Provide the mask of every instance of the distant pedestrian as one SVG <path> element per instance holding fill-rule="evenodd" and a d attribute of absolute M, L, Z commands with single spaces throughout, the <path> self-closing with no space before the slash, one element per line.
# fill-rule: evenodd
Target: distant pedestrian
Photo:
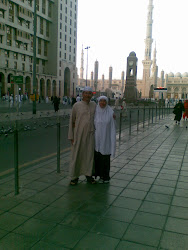
<path fill-rule="evenodd" d="M 184 106 L 181 100 L 179 100 L 179 101 L 175 106 L 173 112 L 175 114 L 175 118 L 173 119 L 177 122 L 176 123 L 180 124 L 180 121 L 182 117 L 182 113 L 185 109 L 184 110 Z"/>
<path fill-rule="evenodd" d="M 76 101 L 76 102 L 80 102 L 81 101 L 81 97 L 78 95 L 77 94 Z"/>
<path fill-rule="evenodd" d="M 105 96 L 101 96 L 100 98 L 99 96 L 99 101 L 96 109 L 94 121 L 95 129 L 95 177 L 100 176 L 99 183 L 108 183 L 110 179 L 110 156 L 115 156 L 116 142 L 116 132 L 114 116 L 114 112 L 110 106 L 108 104 L 108 98 Z"/>
<path fill-rule="evenodd" d="M 185 100 L 184 103 L 184 107 L 185 111 L 183 115 L 183 119 L 186 119 L 187 121 L 188 117 L 188 100 Z"/>
<path fill-rule="evenodd" d="M 53 99 L 54 108 L 55 112 L 58 112 L 59 108 L 60 101 L 59 98 L 58 99 L 56 95 Z"/>
<path fill-rule="evenodd" d="M 82 92 L 83 97 L 82 101 L 75 103 L 73 107 L 70 119 L 69 128 L 68 139 L 71 140 L 72 148 L 71 153 L 70 174 L 71 180 L 70 185 L 77 185 L 80 175 L 85 175 L 88 183 L 94 184 L 95 182 L 92 176 L 94 161 L 94 115 L 96 106 L 95 102 L 90 101 L 92 97 L 92 89 L 89 87 L 85 87 L 83 93 Z"/>
<path fill-rule="evenodd" d="M 73 106 L 76 102 L 76 98 L 73 96 L 72 98 L 71 105 L 73 108 Z"/>
<path fill-rule="evenodd" d="M 119 105 L 119 100 L 116 96 L 115 105 L 115 109 L 118 109 Z"/>

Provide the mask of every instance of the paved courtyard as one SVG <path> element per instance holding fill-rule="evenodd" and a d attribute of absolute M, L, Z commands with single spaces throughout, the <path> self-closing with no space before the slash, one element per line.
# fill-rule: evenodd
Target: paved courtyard
<path fill-rule="evenodd" d="M 69 186 L 68 169 L 70 158 L 70 152 L 61 156 L 61 174 L 56 174 L 56 158 L 31 168 L 20 171 L 20 195 L 14 196 L 14 180 L 12 175 L 0 179 L 0 249 L 20 250 L 25 249 L 62 249 L 108 249 L 123 249 L 145 250 L 160 249 L 188 249 L 188 129 L 186 129 L 186 122 L 182 120 L 181 125 L 175 125 L 171 116 L 144 128 L 140 127 L 139 132 L 133 130 L 130 137 L 128 131 L 122 132 L 122 140 L 117 142 L 116 156 L 111 163 L 111 180 L 109 184 L 87 184 L 84 177 L 80 178 L 79 184 L 73 187 Z"/>

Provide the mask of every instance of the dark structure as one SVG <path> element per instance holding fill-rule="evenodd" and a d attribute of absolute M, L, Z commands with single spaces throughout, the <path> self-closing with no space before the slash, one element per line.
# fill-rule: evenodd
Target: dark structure
<path fill-rule="evenodd" d="M 138 58 L 137 60 L 136 54 L 135 52 L 131 52 L 127 58 L 127 67 L 126 78 L 126 82 L 124 96 L 127 102 L 132 102 L 136 101 L 138 96 L 136 84 L 137 78 L 137 64 Z"/>

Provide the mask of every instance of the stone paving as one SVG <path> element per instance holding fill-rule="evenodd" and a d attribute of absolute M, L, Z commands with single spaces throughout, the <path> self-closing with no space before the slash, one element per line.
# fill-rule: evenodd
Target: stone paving
<path fill-rule="evenodd" d="M 188 132 L 185 121 L 181 121 L 181 125 L 175 125 L 172 116 L 140 129 L 139 132 L 133 131 L 130 137 L 127 131 L 123 132 L 121 142 L 117 141 L 116 157 L 111 162 L 111 180 L 109 184 L 86 184 L 85 177 L 81 177 L 78 186 L 69 186 L 68 169 L 70 158 L 70 152 L 61 156 L 61 174 L 56 174 L 56 159 L 20 171 L 20 195 L 14 196 L 14 180 L 12 175 L 0 179 L 0 249 L 20 250 L 25 249 L 62 249 L 118 249 L 150 250 L 155 249 L 188 249 Z"/>

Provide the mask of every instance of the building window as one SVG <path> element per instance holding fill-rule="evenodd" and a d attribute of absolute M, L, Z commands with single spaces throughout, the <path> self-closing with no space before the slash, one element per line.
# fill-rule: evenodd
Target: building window
<path fill-rule="evenodd" d="M 42 0 L 42 13 L 45 14 L 45 11 L 46 7 L 45 9 L 46 5 L 46 1 L 44 0 Z"/>
<path fill-rule="evenodd" d="M 67 40 L 67 36 L 65 34 L 65 42 Z"/>
<path fill-rule="evenodd" d="M 61 47 L 61 41 L 60 43 L 60 49 Z"/>
<path fill-rule="evenodd" d="M 38 12 L 39 10 L 39 0 L 36 0 L 36 8 Z"/>
<path fill-rule="evenodd" d="M 49 29 L 49 22 L 46 22 L 46 36 L 49 37 L 49 32 L 50 34 Z"/>
<path fill-rule="evenodd" d="M 28 45 L 24 43 L 24 50 L 28 50 Z"/>
<path fill-rule="evenodd" d="M 62 37 L 62 33 L 60 31 L 60 40 Z"/>
<path fill-rule="evenodd" d="M 12 41 L 9 39 L 7 39 L 7 45 L 10 46 L 12 45 Z"/>
<path fill-rule="evenodd" d="M 71 61 L 71 55 L 69 55 L 69 61 Z"/>
<path fill-rule="evenodd" d="M 66 43 L 65 45 L 65 51 L 66 49 Z"/>
<path fill-rule="evenodd" d="M 3 18 L 4 18 L 4 11 L 0 10 L 0 17 Z"/>
<path fill-rule="evenodd" d="M 30 72 L 32 72 L 32 65 L 30 65 Z"/>
<path fill-rule="evenodd" d="M 61 76 L 61 70 L 59 70 L 59 76 Z"/>
<path fill-rule="evenodd" d="M 70 29 L 70 35 L 72 32 L 71 27 Z"/>
<path fill-rule="evenodd" d="M 65 23 L 67 23 L 67 16 L 65 16 Z"/>
<path fill-rule="evenodd" d="M 40 18 L 40 34 L 43 34 L 43 20 L 44 19 Z"/>
<path fill-rule="evenodd" d="M 30 22 L 27 22 L 26 20 L 26 26 L 29 30 L 30 28 Z"/>
<path fill-rule="evenodd" d="M 70 3 L 70 7 L 72 8 L 72 0 Z"/>
<path fill-rule="evenodd" d="M 65 9 L 65 13 L 67 14 L 67 6 Z"/>
<path fill-rule="evenodd" d="M 60 29 L 62 29 L 62 23 L 60 23 Z"/>
<path fill-rule="evenodd" d="M 16 47 L 19 48 L 20 48 L 20 42 L 17 42 L 16 40 Z"/>
<path fill-rule="evenodd" d="M 22 55 L 22 61 L 25 61 L 25 55 Z"/>
<path fill-rule="evenodd" d="M 0 42 L 2 45 L 3 41 L 3 37 L 4 36 L 0 35 Z"/>
<path fill-rule="evenodd" d="M 71 44 L 71 36 L 69 40 L 70 42 Z"/>
<path fill-rule="evenodd" d="M 38 54 L 41 55 L 41 40 L 42 39 L 38 38 Z"/>
<path fill-rule="evenodd" d="M 22 70 L 25 71 L 25 63 L 22 63 Z"/>
<path fill-rule="evenodd" d="M 70 18 L 70 25 L 72 25 L 72 20 Z"/>
<path fill-rule="evenodd" d="M 17 69 L 17 62 L 14 62 L 14 69 Z"/>
<path fill-rule="evenodd" d="M 48 16 L 51 17 L 52 17 L 52 4 L 49 0 L 48 11 Z"/>
<path fill-rule="evenodd" d="M 59 61 L 59 67 L 61 67 L 61 61 Z"/>
<path fill-rule="evenodd" d="M 70 10 L 70 15 L 72 18 L 72 10 Z"/>
<path fill-rule="evenodd" d="M 71 46 L 69 46 L 69 52 L 71 52 Z"/>
<path fill-rule="evenodd" d="M 60 4 L 60 10 L 62 10 L 62 4 Z"/>
<path fill-rule="evenodd" d="M 59 57 L 61 58 L 61 50 L 59 53 Z"/>
<path fill-rule="evenodd" d="M 44 56 L 48 56 L 48 44 L 45 40 L 44 45 Z"/>
<path fill-rule="evenodd" d="M 66 59 L 66 53 L 64 53 L 64 59 Z"/>
<path fill-rule="evenodd" d="M 14 53 L 14 59 L 18 59 L 18 53 Z"/>
<path fill-rule="evenodd" d="M 65 24 L 65 32 L 67 32 L 67 26 Z"/>
<path fill-rule="evenodd" d="M 60 20 L 62 20 L 62 13 L 60 13 Z"/>
<path fill-rule="evenodd" d="M 7 60 L 5 60 L 5 66 L 8 67 L 9 67 L 9 61 Z"/>

